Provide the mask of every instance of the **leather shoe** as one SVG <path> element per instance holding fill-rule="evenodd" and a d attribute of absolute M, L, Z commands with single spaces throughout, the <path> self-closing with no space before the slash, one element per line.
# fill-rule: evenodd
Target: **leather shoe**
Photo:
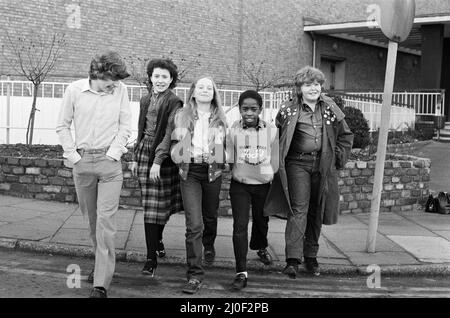
<path fill-rule="evenodd" d="M 294 279 L 296 278 L 298 270 L 298 265 L 294 265 L 288 264 L 283 270 L 283 274 L 287 275 L 289 278 Z"/>
<path fill-rule="evenodd" d="M 237 274 L 232 284 L 232 289 L 237 291 L 240 290 L 241 290 L 247 286 L 247 277 L 243 274 Z"/>
<path fill-rule="evenodd" d="M 257 255 L 259 256 L 259 260 L 264 264 L 267 265 L 271 265 L 272 263 L 272 258 L 270 254 L 268 252 L 266 248 L 265 248 L 257 251 Z"/>
<path fill-rule="evenodd" d="M 316 258 L 312 257 L 305 257 L 305 267 L 307 271 L 311 274 L 315 276 L 319 276 L 320 274 L 319 264 L 318 263 Z"/>
<path fill-rule="evenodd" d="M 200 289 L 202 285 L 202 282 L 199 280 L 195 278 L 191 278 L 186 284 L 184 288 L 182 290 L 183 293 L 192 294 L 193 294 L 197 293 Z"/>
<path fill-rule="evenodd" d="M 89 298 L 107 298 L 107 292 L 104 288 L 98 287 L 94 287 L 91 292 Z"/>
<path fill-rule="evenodd" d="M 205 265 L 207 265 L 209 266 L 213 264 L 215 260 L 215 251 L 214 249 L 210 249 L 206 250 L 205 248 L 204 255 L 204 259 Z"/>
<path fill-rule="evenodd" d="M 153 277 L 155 276 L 157 266 L 157 262 L 151 259 L 148 259 L 145 263 L 143 269 L 142 268 L 142 273 L 143 275 L 147 275 Z"/>
<path fill-rule="evenodd" d="M 158 256 L 158 257 L 162 258 L 166 256 L 166 254 L 165 247 L 162 241 L 162 240 L 158 242 L 158 248 L 156 252 L 156 253 Z"/>

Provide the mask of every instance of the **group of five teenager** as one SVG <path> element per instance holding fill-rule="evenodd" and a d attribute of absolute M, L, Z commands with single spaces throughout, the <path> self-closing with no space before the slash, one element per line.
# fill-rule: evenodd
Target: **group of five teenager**
<path fill-rule="evenodd" d="M 283 272 L 294 279 L 304 255 L 307 270 L 316 275 L 320 274 L 316 258 L 321 225 L 335 223 L 338 207 L 336 168 L 340 168 L 345 163 L 353 138 L 342 113 L 332 101 L 320 92 L 325 78 L 320 70 L 308 66 L 298 72 L 295 79 L 296 92 L 293 99 L 282 105 L 276 119 L 276 126 L 259 118 L 263 108 L 263 101 L 259 93 L 250 89 L 240 95 L 238 105 L 241 118 L 228 127 L 217 87 L 212 77 L 202 76 L 192 83 L 184 105 L 172 90 L 178 81 L 177 66 L 169 59 L 154 59 L 148 63 L 147 72 L 150 83 L 149 93 L 141 99 L 137 138 L 131 165 L 132 174 L 138 177 L 144 214 L 147 257 L 142 274 L 154 276 L 158 265 L 157 257 L 164 257 L 163 230 L 171 215 L 184 210 L 186 225 L 186 238 L 187 282 L 182 291 L 193 295 L 201 288 L 204 275 L 203 264 L 211 265 L 215 258 L 214 244 L 217 233 L 217 218 L 223 169 L 228 165 L 231 170 L 230 196 L 233 219 L 233 244 L 236 263 L 236 274 L 232 284 L 232 289 L 239 290 L 247 286 L 248 227 L 251 207 L 252 223 L 250 246 L 266 266 L 272 263 L 267 241 L 269 214 L 287 218 L 286 235 L 286 266 Z M 123 140 L 129 133 L 129 109 L 124 105 L 120 106 L 116 118 L 115 139 L 96 147 L 91 143 L 82 144 L 64 139 L 67 127 L 77 116 L 78 96 L 62 108 L 58 129 L 66 158 L 74 155 L 74 150 L 81 155 L 100 152 L 112 161 L 120 161 L 120 155 L 115 157 L 108 154 L 121 133 Z M 89 79 L 83 92 L 89 91 L 92 99 L 108 95 L 115 96 L 121 86 L 116 83 L 127 76 L 124 64 L 118 55 L 109 53 L 93 60 Z M 91 236 L 96 250 L 96 267 L 92 274 L 94 288 L 91 297 L 105 297 L 110 280 L 101 280 L 98 276 L 106 274 L 98 267 L 104 257 L 97 248 L 106 237 L 98 235 L 99 230 L 105 232 L 97 218 L 101 213 L 98 206 L 81 206 L 86 185 L 75 182 L 81 208 L 90 214 Z M 92 76 L 92 68 L 101 64 L 102 76 Z M 112 85 L 112 89 L 94 90 L 97 83 Z M 75 180 L 79 174 L 76 160 L 72 159 Z M 104 248 L 104 252 L 114 250 L 110 241 Z M 110 208 L 112 216 L 117 209 L 118 204 Z M 125 105 L 124 97 L 117 96 Z M 97 186 L 103 182 L 97 177 Z"/>

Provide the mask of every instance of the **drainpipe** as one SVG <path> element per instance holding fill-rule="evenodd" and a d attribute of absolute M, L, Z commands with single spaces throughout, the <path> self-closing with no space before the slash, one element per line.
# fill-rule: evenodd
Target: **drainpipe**
<path fill-rule="evenodd" d="M 312 67 L 316 67 L 316 46 L 317 44 L 315 34 L 312 32 L 309 33 L 309 34 L 312 40 Z"/>

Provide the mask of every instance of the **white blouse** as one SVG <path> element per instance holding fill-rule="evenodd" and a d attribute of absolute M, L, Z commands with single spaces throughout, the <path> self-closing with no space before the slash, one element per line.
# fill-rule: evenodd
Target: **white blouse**
<path fill-rule="evenodd" d="M 206 112 L 197 110 L 198 114 L 198 120 L 195 121 L 194 130 L 192 141 L 192 157 L 196 158 L 201 157 L 205 154 L 209 154 L 208 136 L 209 120 L 211 112 Z"/>

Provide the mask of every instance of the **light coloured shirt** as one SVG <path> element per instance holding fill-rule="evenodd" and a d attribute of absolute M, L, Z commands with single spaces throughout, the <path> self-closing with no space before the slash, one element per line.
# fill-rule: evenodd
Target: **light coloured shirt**
<path fill-rule="evenodd" d="M 246 184 L 265 184 L 271 182 L 279 167 L 279 135 L 278 130 L 273 124 L 269 124 L 259 118 L 258 128 L 246 128 L 242 120 L 235 121 L 228 132 L 226 146 L 228 155 L 227 160 L 232 166 L 232 176 L 234 180 Z"/>
<path fill-rule="evenodd" d="M 211 113 L 209 112 L 204 112 L 197 109 L 198 115 L 198 120 L 195 121 L 194 130 L 192 140 L 192 157 L 197 158 L 209 153 L 209 144 L 208 140 L 209 124 L 209 120 Z"/>
<path fill-rule="evenodd" d="M 126 87 L 121 81 L 112 93 L 99 93 L 91 89 L 89 79 L 83 79 L 71 83 L 66 89 L 63 99 L 58 119 L 56 130 L 64 151 L 63 157 L 73 164 L 79 161 L 81 157 L 76 149 L 94 149 L 109 148 L 106 155 L 116 160 L 120 160 L 121 156 L 128 151 L 126 146 L 131 134 L 131 112 L 129 99 Z M 75 141 L 73 138 L 70 129 L 73 121 L 75 132 Z"/>

